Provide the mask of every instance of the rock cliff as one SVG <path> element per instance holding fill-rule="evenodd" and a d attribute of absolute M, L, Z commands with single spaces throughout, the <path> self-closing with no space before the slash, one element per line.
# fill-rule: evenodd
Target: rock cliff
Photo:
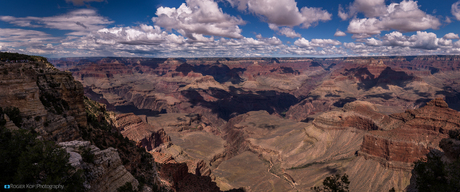
<path fill-rule="evenodd" d="M 361 147 L 360 154 L 370 158 L 375 157 L 385 163 L 389 163 L 388 166 L 412 169 L 412 163 L 423 157 L 432 149 L 437 149 L 440 141 L 444 138 L 448 138 L 448 131 L 460 128 L 460 113 L 448 107 L 447 103 L 441 99 L 436 99 L 429 102 L 422 108 L 412 110 L 408 110 L 404 113 L 390 115 L 395 121 L 399 121 L 399 126 L 387 131 L 371 131 L 364 136 L 363 143 Z M 405 164 L 395 165 L 391 165 L 391 162 L 396 163 L 400 162 Z"/>
<path fill-rule="evenodd" d="M 159 190 L 155 186 L 160 185 L 155 165 L 152 156 L 126 139 L 117 131 L 115 115 L 106 111 L 105 106 L 89 100 L 85 97 L 82 84 L 74 80 L 71 73 L 57 70 L 43 58 L 37 59 L 27 56 L 31 60 L 24 60 L 12 62 L 6 62 L 0 61 L 0 99 L 0 107 L 4 109 L 0 118 L 7 129 L 21 129 L 38 133 L 41 140 L 57 142 L 67 150 L 71 157 L 69 162 L 76 168 L 85 170 L 86 181 L 85 186 L 89 191 L 115 191 L 126 183 L 131 183 L 136 189 L 149 190 Z M 13 120 L 8 117 L 10 113 L 15 116 Z M 142 179 L 139 182 L 136 178 Z"/>
<path fill-rule="evenodd" d="M 89 191 L 93 192 L 107 191 L 114 192 L 126 183 L 131 183 L 134 190 L 138 189 L 139 184 L 132 174 L 127 171 L 125 167 L 124 167 L 116 149 L 112 148 L 101 150 L 87 141 L 70 141 L 68 142 L 60 142 L 58 145 L 63 147 L 70 155 L 69 163 L 76 168 L 84 170 L 86 179 L 85 188 Z"/>
<path fill-rule="evenodd" d="M 74 81 L 71 73 L 59 71 L 50 64 L 45 61 L 31 61 L 22 63 L 14 63 L 0 62 L 0 69 L 3 73 L 0 76 L 0 90 L 5 90 L 0 93 L 0 106 L 5 107 L 16 107 L 20 110 L 23 120 L 22 128 L 32 129 L 40 133 L 44 138 L 60 141 L 67 141 L 80 138 L 79 131 L 79 126 L 82 127 L 86 126 L 86 116 L 83 102 L 83 87 L 81 83 Z"/>

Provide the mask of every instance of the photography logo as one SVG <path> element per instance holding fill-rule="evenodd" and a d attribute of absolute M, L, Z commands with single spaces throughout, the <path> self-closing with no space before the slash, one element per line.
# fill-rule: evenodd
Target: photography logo
<path fill-rule="evenodd" d="M 10 185 L 4 185 L 4 189 L 10 189 Z"/>

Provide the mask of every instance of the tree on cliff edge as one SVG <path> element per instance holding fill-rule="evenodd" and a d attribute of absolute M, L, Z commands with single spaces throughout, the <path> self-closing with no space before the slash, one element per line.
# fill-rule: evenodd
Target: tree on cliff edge
<path fill-rule="evenodd" d="M 44 141 L 37 139 L 37 134 L 30 133 L 25 130 L 9 130 L 0 124 L 0 180 L 4 184 L 22 184 L 63 185 L 65 188 L 58 191 L 70 191 L 75 192 L 84 191 L 83 183 L 84 181 L 82 170 L 77 170 L 69 164 L 69 154 L 63 149 L 59 147 L 52 141 Z M 25 189 L 20 191 L 40 191 L 40 189 Z"/>
<path fill-rule="evenodd" d="M 415 164 L 413 172 L 416 180 L 415 185 L 419 192 L 445 191 L 456 192 L 460 192 L 460 158 L 458 157 L 452 162 L 446 162 L 442 160 L 442 153 L 430 152 L 427 156 L 427 158 L 423 158 L 414 163 Z M 455 153 L 460 154 L 460 151 L 458 151 L 458 143 L 456 147 L 455 144 L 460 140 L 460 130 L 454 130 L 449 132 L 450 139 L 444 139 L 440 142 L 440 146 L 444 151 L 449 150 L 445 147 L 448 145 L 455 147 L 451 147 Z"/>
<path fill-rule="evenodd" d="M 310 188 L 316 192 L 349 192 L 349 184 L 350 182 L 347 174 L 344 174 L 342 177 L 340 174 L 336 174 L 336 175 L 331 176 L 324 179 L 323 182 L 323 186 L 321 187 L 315 186 L 317 187 Z"/>

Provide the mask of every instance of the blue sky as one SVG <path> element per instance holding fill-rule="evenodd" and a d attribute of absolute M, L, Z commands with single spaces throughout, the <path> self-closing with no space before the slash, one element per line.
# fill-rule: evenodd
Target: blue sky
<path fill-rule="evenodd" d="M 404 0 L 332 0 L 328 1 L 296 0 L 137 0 L 130 1 L 112 0 L 17 0 L 0 2 L 0 51 L 16 52 L 49 57 L 114 56 L 143 57 L 251 57 L 255 56 L 272 57 L 322 57 L 384 55 L 411 55 L 460 54 L 459 34 L 460 30 L 460 1 Z"/>

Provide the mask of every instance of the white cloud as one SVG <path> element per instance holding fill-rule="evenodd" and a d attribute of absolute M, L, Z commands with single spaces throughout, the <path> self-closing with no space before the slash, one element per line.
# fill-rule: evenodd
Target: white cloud
<path fill-rule="evenodd" d="M 292 28 L 284 27 L 280 29 L 279 32 L 281 34 L 291 38 L 301 37 L 301 35 L 300 34 L 295 32 Z"/>
<path fill-rule="evenodd" d="M 349 14 L 345 12 L 345 11 L 341 5 L 339 3 L 338 16 L 343 20 L 347 20 L 349 18 Z"/>
<path fill-rule="evenodd" d="M 339 37 L 346 36 L 346 33 L 342 31 L 338 30 L 337 30 L 334 35 L 334 36 Z"/>
<path fill-rule="evenodd" d="M 383 37 L 382 36 L 383 41 L 380 45 L 389 46 L 394 46 L 414 48 L 418 49 L 435 50 L 440 49 L 451 48 L 452 44 L 452 40 L 441 38 L 437 38 L 437 35 L 435 33 L 427 32 L 417 31 L 417 33 L 411 36 L 406 36 L 399 32 L 396 31 L 391 33 L 387 34 Z M 373 45 L 367 42 L 375 41 L 372 37 L 371 39 L 366 39 L 366 44 Z"/>
<path fill-rule="evenodd" d="M 85 4 L 85 2 L 102 2 L 105 0 L 66 0 L 67 3 L 73 3 L 73 5 L 80 6 Z"/>
<path fill-rule="evenodd" d="M 392 3 L 386 7 L 385 12 L 382 11 L 383 0 L 360 0 L 361 3 L 366 2 L 365 4 L 360 4 L 362 7 L 356 7 L 356 12 L 362 12 L 371 18 L 363 18 L 361 19 L 356 17 L 351 20 L 347 32 L 354 34 L 353 38 L 365 38 L 374 35 L 379 34 L 383 31 L 395 30 L 403 32 L 409 32 L 430 29 L 438 29 L 441 24 L 439 19 L 420 10 L 417 1 L 409 0 L 404 0 L 399 3 Z M 372 7 L 368 9 L 373 11 L 365 11 L 364 7 Z M 359 1 L 356 0 L 352 7 Z"/>
<path fill-rule="evenodd" d="M 380 46 L 382 45 L 382 41 L 378 40 L 374 38 L 369 38 L 371 39 L 366 39 L 365 42 L 366 45 L 375 46 Z"/>
<path fill-rule="evenodd" d="M 251 13 L 253 13 L 261 17 L 262 20 L 270 24 L 278 26 L 287 26 L 289 27 L 300 26 L 303 28 L 308 28 L 313 25 L 314 25 L 320 21 L 326 21 L 331 20 L 332 15 L 325 10 L 320 8 L 306 7 L 301 8 L 300 11 L 295 0 L 282 0 L 284 1 L 276 0 L 226 0 L 233 6 L 237 6 L 239 10 L 246 10 Z"/>
<path fill-rule="evenodd" d="M 324 47 L 341 45 L 342 44 L 340 41 L 331 39 L 311 39 L 311 41 L 308 40 L 304 38 L 300 38 L 295 41 L 294 44 L 295 45 L 299 47 L 310 49 L 314 49 L 316 47 Z"/>
<path fill-rule="evenodd" d="M 386 13 L 386 9 L 385 0 L 355 0 L 348 8 L 348 14 L 343 7 L 339 4 L 339 9 L 338 13 L 339 17 L 343 20 L 345 20 L 354 16 L 359 12 L 363 13 L 366 17 L 378 17 L 383 15 Z"/>
<path fill-rule="evenodd" d="M 69 35 L 85 35 L 92 31 L 94 31 L 102 28 L 114 22 L 108 19 L 97 14 L 95 10 L 89 9 L 80 9 L 67 13 L 67 14 L 49 17 L 22 17 L 22 18 L 10 16 L 0 16 L 0 20 L 22 27 L 46 28 L 75 31 L 68 34 Z"/>
<path fill-rule="evenodd" d="M 238 26 L 246 23 L 242 19 L 223 13 L 222 9 L 219 8 L 217 3 L 212 0 L 186 0 L 179 8 L 159 7 L 156 12 L 157 17 L 153 17 L 152 20 L 155 24 L 168 30 L 174 29 L 186 37 L 194 39 L 197 34 L 217 36 L 233 38 L 242 38 L 241 31 L 242 31 Z"/>
<path fill-rule="evenodd" d="M 159 26 L 150 26 L 142 24 L 138 27 L 123 27 L 105 28 L 97 31 L 90 35 L 96 40 L 97 43 L 106 44 L 118 44 L 116 43 L 131 45 L 156 45 L 164 43 L 173 44 L 181 44 L 185 42 L 185 38 L 178 36 L 174 34 L 169 34 L 166 32 L 161 30 Z M 193 40 L 198 41 L 209 41 L 210 39 L 204 37 L 199 35 L 195 35 Z"/>
<path fill-rule="evenodd" d="M 30 30 L 19 29 L 5 28 L 0 28 L 0 42 L 4 43 L 3 44 L 3 47 L 16 47 L 25 46 L 30 47 L 43 46 L 44 43 L 48 44 L 53 42 L 56 43 L 58 42 L 58 38 L 53 37 L 50 35 L 46 33 L 40 31 Z"/>
<path fill-rule="evenodd" d="M 442 37 L 445 39 L 459 39 L 459 35 L 457 34 L 451 33 L 449 33 L 445 35 Z"/>
<path fill-rule="evenodd" d="M 57 44 L 58 46 L 62 39 L 60 38 L 54 37 L 46 33 L 40 31 L 19 29 L 9 28 L 0 28 L 0 50 L 4 51 L 13 52 L 18 52 L 26 54 L 54 54 L 59 52 L 63 52 L 66 50 L 58 49 L 52 44 Z"/>
<path fill-rule="evenodd" d="M 453 47 L 460 48 L 460 41 L 456 41 L 453 45 Z"/>
<path fill-rule="evenodd" d="M 451 12 L 454 17 L 458 20 L 460 21 L 460 1 L 455 2 L 457 3 L 452 4 L 451 8 Z"/>
<path fill-rule="evenodd" d="M 87 56 L 105 55 L 112 56 L 146 56 L 169 57 L 178 57 L 229 56 L 234 57 L 257 56 L 269 56 L 282 50 L 285 46 L 278 37 L 264 38 L 260 35 L 260 39 L 248 38 L 244 37 L 239 39 L 229 39 L 225 38 L 215 39 L 212 37 L 205 37 L 200 34 L 195 34 L 194 39 L 162 30 L 159 26 L 140 25 L 133 27 L 121 27 L 105 28 L 92 33 L 86 37 L 66 41 L 60 46 L 64 49 L 69 50 L 74 50 L 74 53 Z"/>

